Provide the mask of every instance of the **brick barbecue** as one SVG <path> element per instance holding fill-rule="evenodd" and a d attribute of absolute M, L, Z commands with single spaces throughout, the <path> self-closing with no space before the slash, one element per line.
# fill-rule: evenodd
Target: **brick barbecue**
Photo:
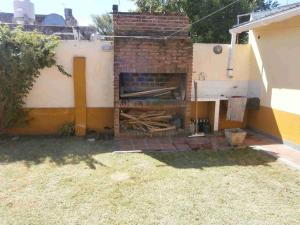
<path fill-rule="evenodd" d="M 190 107 L 192 75 L 192 56 L 193 58 L 192 42 L 188 34 L 188 28 L 189 20 L 185 15 L 177 14 L 152 14 L 126 13 L 114 11 L 113 15 L 114 35 L 114 102 L 115 106 L 114 119 L 114 132 L 116 137 L 155 135 L 163 136 L 187 132 L 189 128 L 190 116 Z M 179 30 L 181 31 L 169 38 L 165 38 Z"/>

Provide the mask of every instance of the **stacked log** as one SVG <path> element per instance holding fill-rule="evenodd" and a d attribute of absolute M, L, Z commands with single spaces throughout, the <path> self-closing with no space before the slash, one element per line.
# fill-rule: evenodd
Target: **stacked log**
<path fill-rule="evenodd" d="M 177 87 L 170 87 L 168 88 L 163 88 L 150 90 L 137 92 L 131 93 L 121 94 L 120 97 L 123 98 L 140 97 L 158 97 L 167 95 L 173 93 L 171 92 L 177 89 Z"/>
<path fill-rule="evenodd" d="M 143 133 L 150 134 L 150 135 L 154 133 L 167 131 L 176 130 L 176 126 L 172 125 L 171 123 L 172 115 L 167 113 L 166 111 L 148 111 L 144 112 L 140 111 L 131 111 L 127 113 L 123 112 L 120 113 L 121 121 L 121 126 L 126 129 L 131 129 L 143 132 Z"/>

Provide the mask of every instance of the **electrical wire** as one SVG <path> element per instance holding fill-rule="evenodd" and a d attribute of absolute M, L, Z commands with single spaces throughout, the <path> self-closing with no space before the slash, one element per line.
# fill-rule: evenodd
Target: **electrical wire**
<path fill-rule="evenodd" d="M 193 26 L 195 24 L 201 22 L 206 19 L 216 14 L 233 5 L 241 1 L 242 0 L 237 0 L 233 2 L 213 12 L 207 15 L 192 23 L 188 26 L 189 28 Z M 166 41 L 167 39 L 182 31 L 187 28 L 185 27 L 182 28 L 166 37 L 165 36 Z"/>

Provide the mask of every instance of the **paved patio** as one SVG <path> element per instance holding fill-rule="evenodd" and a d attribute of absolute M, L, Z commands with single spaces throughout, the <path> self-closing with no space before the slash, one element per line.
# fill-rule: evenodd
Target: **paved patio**
<path fill-rule="evenodd" d="M 156 137 L 150 138 L 152 137 L 142 138 L 120 138 L 115 141 L 115 146 L 117 151 L 130 152 L 156 151 L 181 151 L 202 150 L 206 149 L 219 150 L 224 150 L 230 148 L 230 146 L 227 142 L 223 136 L 208 136 L 206 137 L 197 137 L 193 138 L 183 137 Z"/>
<path fill-rule="evenodd" d="M 245 144 L 257 150 L 261 150 L 266 152 L 272 155 L 278 159 L 280 161 L 295 169 L 300 170 L 300 151 L 293 148 L 285 144 L 283 144 L 278 141 L 271 139 L 259 134 L 252 134 L 249 136 L 251 137 L 246 139 Z"/>
<path fill-rule="evenodd" d="M 116 151 L 121 152 L 130 152 L 165 151 L 190 151 L 192 150 L 199 151 L 207 149 L 210 149 L 214 151 L 220 151 L 230 149 L 232 148 L 227 142 L 224 136 L 220 134 L 216 135 L 211 135 L 204 137 L 189 138 L 187 137 L 174 137 L 144 138 L 120 138 L 115 141 L 115 147 Z M 262 135 L 249 131 L 243 147 L 250 147 L 254 149 L 259 150 L 265 151 L 272 155 L 282 162 L 293 168 L 300 170 L 300 151 L 294 149 L 278 141 Z"/>

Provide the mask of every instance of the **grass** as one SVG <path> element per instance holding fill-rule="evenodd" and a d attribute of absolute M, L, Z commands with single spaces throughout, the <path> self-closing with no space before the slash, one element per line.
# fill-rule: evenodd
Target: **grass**
<path fill-rule="evenodd" d="M 112 153 L 112 142 L 99 142 L 91 143 L 79 138 L 32 138 L 28 137 L 17 140 L 0 139 L 0 224 L 66 224 L 103 224 L 107 225 L 126 224 L 189 224 L 299 224 L 300 218 L 300 179 L 299 172 L 293 171 L 276 162 L 274 158 L 264 153 L 248 149 L 219 152 L 204 151 L 200 152 L 131 154 L 120 154 Z"/>

